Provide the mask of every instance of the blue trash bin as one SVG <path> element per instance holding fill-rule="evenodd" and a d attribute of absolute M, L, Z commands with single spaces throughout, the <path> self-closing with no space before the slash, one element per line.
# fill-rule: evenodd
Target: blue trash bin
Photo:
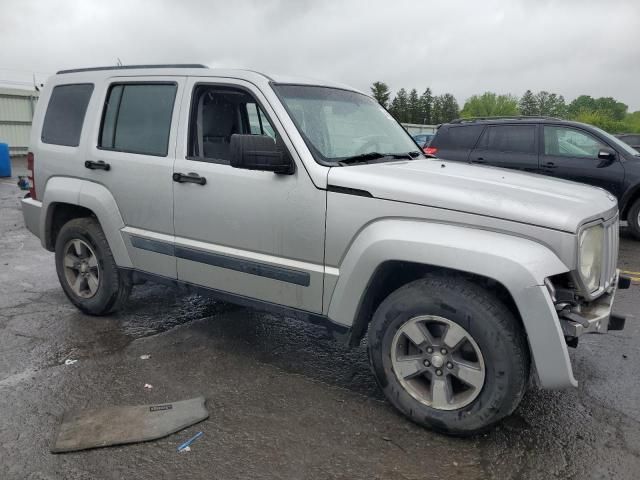
<path fill-rule="evenodd" d="M 11 164 L 9 152 L 9 148 L 8 144 L 4 143 L 0 143 L 0 177 L 11 177 L 12 175 L 11 168 Z"/>

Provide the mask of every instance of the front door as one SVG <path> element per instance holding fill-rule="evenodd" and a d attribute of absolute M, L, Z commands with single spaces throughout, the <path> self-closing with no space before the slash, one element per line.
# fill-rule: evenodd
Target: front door
<path fill-rule="evenodd" d="M 87 151 L 85 166 L 87 178 L 104 185 L 114 197 L 125 224 L 122 233 L 128 248 L 132 262 L 137 269 L 171 278 L 176 278 L 176 263 L 171 251 L 173 247 L 173 185 L 172 178 L 180 100 L 186 77 L 114 77 L 99 86 L 103 100 L 99 103 L 100 113 L 95 115 L 94 139 Z"/>
<path fill-rule="evenodd" d="M 295 153 L 283 129 L 262 94 L 249 82 L 234 81 L 233 85 L 191 79 L 188 84 L 189 100 L 184 102 L 181 114 L 179 153 L 174 165 L 174 204 L 175 250 L 178 279 L 233 295 L 315 312 L 322 311 L 324 237 L 326 192 L 315 187 Z M 272 136 L 288 150 L 297 165 L 294 175 L 281 175 L 268 172 L 237 169 L 230 166 L 230 138 L 234 133 Z"/>
<path fill-rule="evenodd" d="M 541 173 L 557 177 L 600 187 L 620 198 L 623 192 L 624 169 L 618 157 L 614 160 L 601 160 L 598 156 L 599 151 L 604 149 L 611 150 L 611 148 L 589 133 L 579 129 L 571 127 L 552 125 L 545 125 L 543 131 L 543 154 L 541 160 Z"/>

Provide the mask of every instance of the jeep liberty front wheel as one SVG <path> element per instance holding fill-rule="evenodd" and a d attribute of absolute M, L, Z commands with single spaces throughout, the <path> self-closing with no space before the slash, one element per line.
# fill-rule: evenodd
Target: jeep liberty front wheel
<path fill-rule="evenodd" d="M 126 300 L 131 290 L 131 284 L 126 277 L 118 269 L 105 236 L 99 224 L 94 218 L 88 217 L 74 219 L 64 224 L 56 238 L 55 251 L 55 259 L 57 274 L 61 285 L 69 300 L 82 312 L 92 315 L 105 315 L 118 309 Z"/>
<path fill-rule="evenodd" d="M 464 278 L 432 275 L 401 287 L 386 298 L 375 312 L 368 334 L 370 362 L 378 383 L 391 403 L 414 422 L 440 432 L 456 435 L 472 435 L 482 432 L 515 410 L 524 395 L 529 377 L 529 352 L 522 327 L 510 311 L 488 291 Z"/>

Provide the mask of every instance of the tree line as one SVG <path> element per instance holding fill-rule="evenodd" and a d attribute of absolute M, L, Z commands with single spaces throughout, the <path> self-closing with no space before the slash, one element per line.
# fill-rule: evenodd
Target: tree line
<path fill-rule="evenodd" d="M 388 84 L 377 81 L 371 85 L 372 96 L 401 123 L 432 124 L 445 123 L 457 118 L 521 115 L 532 116 L 549 116 L 592 124 L 612 133 L 640 132 L 640 110 L 629 114 L 627 105 L 611 97 L 594 98 L 588 95 L 582 95 L 567 104 L 562 94 L 544 91 L 534 92 L 527 90 L 520 98 L 510 94 L 499 94 L 491 92 L 471 96 L 464 104 L 461 111 L 457 101 L 452 94 L 434 95 L 428 86 L 420 96 L 415 88 L 407 92 L 406 88 L 401 88 L 392 99 Z"/>
<path fill-rule="evenodd" d="M 393 115 L 396 119 L 402 123 L 429 124 L 436 124 L 448 122 L 460 116 L 459 104 L 452 94 L 433 95 L 431 89 L 427 87 L 420 96 L 415 88 L 408 93 L 405 88 L 401 88 L 391 101 L 391 93 L 387 85 L 383 82 L 374 82 L 371 88 L 374 98 Z"/>

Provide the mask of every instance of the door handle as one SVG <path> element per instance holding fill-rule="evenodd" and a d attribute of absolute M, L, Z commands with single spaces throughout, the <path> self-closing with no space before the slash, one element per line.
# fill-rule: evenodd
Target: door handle
<path fill-rule="evenodd" d="M 548 162 L 544 164 L 543 163 L 542 168 L 547 169 L 553 169 L 557 168 L 557 167 L 554 162 Z"/>
<path fill-rule="evenodd" d="M 201 185 L 206 185 L 206 178 L 198 175 L 197 173 L 192 172 L 185 174 L 175 172 L 172 177 L 174 182 L 183 183 L 195 183 Z"/>
<path fill-rule="evenodd" d="M 87 160 L 84 164 L 86 168 L 94 170 L 102 170 L 109 171 L 110 169 L 110 164 L 107 163 L 103 161 L 95 161 Z"/>
<path fill-rule="evenodd" d="M 483 164 L 486 163 L 486 162 L 483 157 L 479 157 L 474 160 L 471 160 L 471 163 L 479 164 Z"/>

